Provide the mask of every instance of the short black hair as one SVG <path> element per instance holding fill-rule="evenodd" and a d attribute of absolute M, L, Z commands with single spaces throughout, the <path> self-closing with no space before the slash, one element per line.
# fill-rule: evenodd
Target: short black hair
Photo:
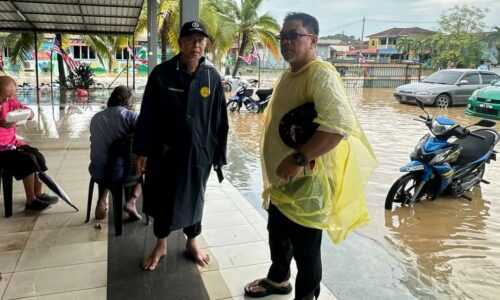
<path fill-rule="evenodd" d="M 284 22 L 290 21 L 293 20 L 298 20 L 302 21 L 303 25 L 308 31 L 317 35 L 319 35 L 319 24 L 316 18 L 308 14 L 299 12 L 291 12 L 286 15 Z"/>
<path fill-rule="evenodd" d="M 129 87 L 123 86 L 117 86 L 113 91 L 110 96 L 107 103 L 107 107 L 123 106 L 130 109 L 133 105 L 135 101 L 135 96 L 133 92 Z"/>
<path fill-rule="evenodd" d="M 480 60 L 480 64 L 484 64 L 485 62 L 485 60 Z"/>

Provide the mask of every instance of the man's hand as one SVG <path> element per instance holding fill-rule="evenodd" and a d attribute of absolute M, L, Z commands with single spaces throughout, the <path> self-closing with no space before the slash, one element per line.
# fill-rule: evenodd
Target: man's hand
<path fill-rule="evenodd" d="M 276 174 L 281 178 L 287 180 L 292 180 L 302 171 L 304 167 L 300 166 L 295 163 L 293 158 L 293 154 L 289 154 L 285 159 L 283 159 L 276 170 Z"/>
<path fill-rule="evenodd" d="M 139 174 L 143 174 L 146 170 L 147 157 L 143 156 L 138 156 L 136 159 L 136 172 Z"/>

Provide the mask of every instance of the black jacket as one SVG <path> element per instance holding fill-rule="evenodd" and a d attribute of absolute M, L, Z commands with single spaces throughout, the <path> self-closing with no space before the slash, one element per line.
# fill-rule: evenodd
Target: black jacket
<path fill-rule="evenodd" d="M 191 75 L 187 74 L 180 61 L 180 54 L 172 59 L 155 67 L 149 78 L 143 97 L 141 110 L 137 126 L 134 147 L 134 154 L 148 157 L 160 155 L 169 149 L 190 143 L 204 155 L 206 162 L 216 165 L 226 165 L 226 143 L 228 128 L 228 124 L 225 98 L 220 77 L 217 71 L 202 60 L 190 83 L 188 82 Z M 205 98 L 207 89 L 210 94 Z M 206 93 L 202 96 L 202 88 Z"/>

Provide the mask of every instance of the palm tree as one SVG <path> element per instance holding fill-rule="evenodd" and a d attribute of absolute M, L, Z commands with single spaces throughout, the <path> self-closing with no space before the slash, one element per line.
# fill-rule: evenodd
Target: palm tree
<path fill-rule="evenodd" d="M 412 50 L 414 45 L 414 40 L 408 37 L 400 37 L 402 38 L 398 38 L 396 44 L 396 49 L 401 52 L 408 57 L 405 58 L 408 59 L 409 59 L 410 50 Z"/>
<path fill-rule="evenodd" d="M 12 45 L 13 49 L 10 56 L 10 64 L 19 65 L 25 61 L 31 59 L 31 53 L 34 49 L 34 34 L 30 32 L 26 33 L 10 33 L 1 37 L 0 40 L 0 44 L 4 47 L 8 47 Z M 104 65 L 104 60 L 108 60 L 110 63 L 114 59 L 110 53 L 113 43 L 117 38 L 104 37 L 95 35 L 81 35 L 80 37 L 96 54 L 102 65 Z M 64 61 L 61 55 L 57 54 L 59 77 L 59 81 L 62 86 L 65 86 L 66 80 L 64 65 Z M 57 39 L 62 49 L 68 49 L 69 43 L 69 36 L 65 34 L 55 34 L 55 39 Z M 42 43 L 38 43 L 38 51 L 42 50 Z"/>
<path fill-rule="evenodd" d="M 244 55 L 245 50 L 252 48 L 256 44 L 262 44 L 271 51 L 276 58 L 279 58 L 278 47 L 278 42 L 275 36 L 279 33 L 280 27 L 274 18 L 267 14 L 259 16 L 257 11 L 264 0 L 240 0 L 239 6 L 234 0 L 226 0 L 224 1 L 219 1 L 226 11 L 219 10 L 223 20 L 228 23 L 232 22 L 237 24 L 238 41 L 239 43 L 238 57 L 232 75 L 235 76 L 238 71 L 240 63 L 239 57 Z"/>

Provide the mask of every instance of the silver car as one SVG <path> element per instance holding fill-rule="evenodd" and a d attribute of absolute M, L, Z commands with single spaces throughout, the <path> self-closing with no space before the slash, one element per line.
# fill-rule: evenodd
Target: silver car
<path fill-rule="evenodd" d="M 454 105 L 466 105 L 471 94 L 476 90 L 489 85 L 492 80 L 500 80 L 500 76 L 494 72 L 488 71 L 481 71 L 474 69 L 448 69 L 438 71 L 428 76 L 418 83 L 407 84 L 397 87 L 394 93 L 395 99 L 402 103 L 416 103 L 416 98 L 420 98 L 426 105 L 432 105 L 445 108 Z"/>

